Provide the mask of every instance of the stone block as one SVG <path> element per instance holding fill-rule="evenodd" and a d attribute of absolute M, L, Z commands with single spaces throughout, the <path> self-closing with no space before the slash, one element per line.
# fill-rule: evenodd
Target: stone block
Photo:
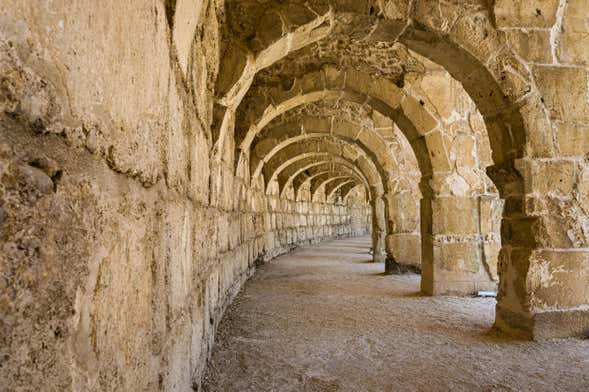
<path fill-rule="evenodd" d="M 569 121 L 589 121 L 589 103 L 587 99 L 588 94 L 587 71 L 582 68 L 543 66 L 535 66 L 534 73 L 538 87 L 550 114 L 551 118 Z"/>
<path fill-rule="evenodd" d="M 527 282 L 530 291 L 529 296 L 531 309 L 567 308 L 585 305 L 589 302 L 589 258 L 589 250 L 548 250 L 536 251 L 530 260 Z"/>
<path fill-rule="evenodd" d="M 500 199 L 497 194 L 497 197 L 479 197 L 480 211 L 479 210 L 480 218 L 480 233 L 500 233 L 501 222 L 504 204 L 504 200 Z"/>
<path fill-rule="evenodd" d="M 401 104 L 401 106 L 406 117 L 412 122 L 414 126 L 421 135 L 424 135 L 434 129 L 438 124 L 437 120 L 429 113 L 425 110 L 424 105 L 421 100 L 421 102 L 410 96 L 405 96 Z"/>
<path fill-rule="evenodd" d="M 535 1 L 517 0 L 497 0 L 494 5 L 494 11 L 498 28 L 509 28 L 517 27 L 532 28 L 549 28 L 553 26 L 556 21 L 556 16 L 559 3 L 559 0 L 539 0 Z"/>
<path fill-rule="evenodd" d="M 185 77 L 187 72 L 188 63 L 190 56 L 190 51 L 194 37 L 197 25 L 199 22 L 203 6 L 202 0 L 179 0 L 176 4 L 174 15 L 173 32 L 173 39 L 176 49 L 178 60 Z"/>
<path fill-rule="evenodd" d="M 405 234 L 398 234 L 388 235 L 386 238 L 386 253 L 392 255 L 397 263 L 403 265 L 421 266 L 421 235 L 414 233 L 407 233 Z"/>
<path fill-rule="evenodd" d="M 556 131 L 558 147 L 561 154 L 567 156 L 582 156 L 589 153 L 589 125 L 580 123 L 563 122 L 559 122 L 556 127 Z"/>
<path fill-rule="evenodd" d="M 502 246 L 500 241 L 493 241 L 489 242 L 484 242 L 483 247 L 482 261 L 488 272 L 490 278 L 495 281 L 498 281 L 498 260 L 500 251 Z"/>
<path fill-rule="evenodd" d="M 521 57 L 528 62 L 547 64 L 552 63 L 552 53 L 550 37 L 550 30 L 523 30 L 509 30 L 505 31 L 506 36 L 509 46 Z"/>
<path fill-rule="evenodd" d="M 530 162 L 530 178 L 526 185 L 526 192 L 544 195 L 549 194 L 564 197 L 571 195 L 576 181 L 575 170 L 575 163 L 568 160 L 553 160 L 549 161 L 534 161 Z"/>
<path fill-rule="evenodd" d="M 370 85 L 370 89 L 369 93 L 372 97 L 380 100 L 386 104 L 392 109 L 398 107 L 401 101 L 403 94 L 402 90 L 398 88 L 395 84 L 387 79 L 382 78 L 378 78 L 373 81 Z"/>
<path fill-rule="evenodd" d="M 481 271 L 481 248 L 479 242 L 446 242 L 436 241 L 434 244 L 434 275 L 435 281 L 469 281 Z"/>
<path fill-rule="evenodd" d="M 560 62 L 569 64 L 582 65 L 589 65 L 589 13 L 587 7 L 587 2 L 584 0 L 569 0 L 566 7 L 557 55 Z"/>
<path fill-rule="evenodd" d="M 425 136 L 426 143 L 431 162 L 433 172 L 445 172 L 451 170 L 449 154 L 449 142 L 448 138 L 442 130 L 437 130 Z"/>
<path fill-rule="evenodd" d="M 450 197 L 444 197 L 442 198 L 436 198 L 432 200 L 432 231 L 434 235 L 463 234 L 471 234 L 479 232 L 478 217 L 478 204 L 476 199 L 472 198 Z"/>

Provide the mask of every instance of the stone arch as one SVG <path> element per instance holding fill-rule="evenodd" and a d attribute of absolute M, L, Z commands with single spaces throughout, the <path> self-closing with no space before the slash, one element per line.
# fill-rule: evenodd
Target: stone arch
<path fill-rule="evenodd" d="M 424 135 L 436 128 L 439 123 L 415 98 L 410 97 L 393 83 L 383 79 L 372 79 L 369 75 L 353 70 L 347 70 L 341 71 L 332 67 L 327 67 L 320 71 L 308 73 L 294 81 L 292 87 L 288 91 L 272 89 L 266 98 L 259 94 L 258 99 L 263 101 L 252 105 L 256 110 L 248 113 L 247 123 L 252 123 L 244 134 L 236 132 L 236 146 L 239 150 L 237 165 L 243 164 L 255 137 L 277 116 L 305 103 L 329 100 L 346 100 L 357 103 L 366 104 L 383 115 L 392 119 L 407 138 L 412 147 L 422 174 L 426 176 L 432 172 L 432 164 L 425 141 Z"/>
<path fill-rule="evenodd" d="M 371 137 L 366 137 L 361 134 L 371 132 L 346 121 L 331 121 L 327 118 L 313 117 L 307 117 L 302 119 L 300 123 L 292 123 L 271 129 L 264 135 L 256 139 L 253 150 L 255 154 L 250 159 L 250 170 L 253 178 L 261 172 L 264 162 L 270 159 L 284 147 L 301 140 L 309 140 L 329 136 L 357 146 L 376 163 L 383 178 L 389 178 L 389 173 L 397 171 L 396 163 L 390 156 L 384 145 Z"/>
<path fill-rule="evenodd" d="M 338 189 L 341 190 L 341 196 L 343 201 L 345 202 L 347 198 L 351 193 L 352 191 L 358 187 L 358 185 L 356 184 L 345 184 Z"/>
<path fill-rule="evenodd" d="M 359 184 L 363 184 L 368 187 L 365 181 L 361 176 L 354 168 L 346 166 L 347 165 L 337 164 L 337 165 L 332 162 L 324 162 L 311 165 L 302 170 L 294 177 L 292 182 L 295 194 L 295 197 L 297 197 L 299 189 L 319 174 L 328 173 L 336 175 L 345 175 L 353 177 L 357 179 Z"/>
<path fill-rule="evenodd" d="M 376 262 L 381 262 L 386 258 L 385 247 L 387 228 L 386 229 L 387 213 L 383 197 L 388 185 L 385 173 L 360 147 L 354 144 L 340 140 L 330 135 L 322 135 L 309 141 L 303 139 L 290 144 L 284 147 L 264 164 L 261 174 L 267 184 L 271 181 L 283 170 L 295 161 L 307 158 L 306 154 L 321 153 L 340 156 L 352 161 L 364 173 L 369 180 L 370 186 L 371 204 L 373 217 L 372 221 L 373 231 L 373 257 Z"/>
<path fill-rule="evenodd" d="M 245 43 L 243 39 L 237 38 L 235 32 L 227 32 L 226 36 L 235 37 L 222 41 L 225 45 L 221 50 L 222 55 L 219 70 L 215 84 L 216 98 L 213 113 L 212 132 L 216 160 L 220 160 L 228 152 L 224 152 L 225 141 L 233 130 L 233 120 L 236 109 L 249 89 L 257 72 L 272 65 L 289 54 L 318 40 L 328 35 L 333 27 L 333 12 L 329 6 L 321 6 L 314 8 L 308 5 L 291 7 L 288 3 L 285 6 L 264 11 L 262 16 L 267 34 L 256 42 L 253 47 Z M 272 24 L 278 22 L 278 26 L 285 26 L 285 20 L 290 30 L 285 34 L 282 28 L 278 31 L 272 28 Z M 249 11 L 254 11 L 254 7 L 250 7 Z"/>
<path fill-rule="evenodd" d="M 537 323 L 534 318 L 535 310 L 530 308 L 530 303 L 542 304 L 542 295 L 530 292 L 526 282 L 528 273 L 539 272 L 540 259 L 550 263 L 539 246 L 555 247 L 559 244 L 557 232 L 551 238 L 543 238 L 538 229 L 547 231 L 551 220 L 559 220 L 549 211 L 539 211 L 527 200 L 537 199 L 537 196 L 528 196 L 534 188 L 532 179 L 541 176 L 541 167 L 556 175 L 557 169 L 537 160 L 558 158 L 547 108 L 529 68 L 515 55 L 507 44 L 504 33 L 497 29 L 493 20 L 493 4 L 473 3 L 469 4 L 423 0 L 410 3 L 398 0 L 383 1 L 375 4 L 371 1 L 346 2 L 337 0 L 331 3 L 335 11 L 357 14 L 364 19 L 375 13 L 373 24 L 366 39 L 381 42 L 398 42 L 443 66 L 460 83 L 475 102 L 484 118 L 492 148 L 493 164 L 487 171 L 506 203 L 502 226 L 501 283 L 497 311 L 497 326 L 531 335 Z M 526 232 L 522 238 L 513 232 Z M 454 23 L 447 23 L 449 15 Z M 545 83 L 545 90 L 553 90 Z"/>
<path fill-rule="evenodd" d="M 265 161 L 260 171 L 256 176 L 262 176 L 266 185 L 273 179 L 286 167 L 295 159 L 304 157 L 306 153 L 327 153 L 333 155 L 341 156 L 351 161 L 365 173 L 370 180 L 371 186 L 383 187 L 378 192 L 382 194 L 388 187 L 386 173 L 379 163 L 370 156 L 370 151 L 357 144 L 348 141 L 331 135 L 319 134 L 306 138 L 299 138 L 289 143 L 284 144 L 279 150 Z"/>
<path fill-rule="evenodd" d="M 326 184 L 325 185 L 325 192 L 326 200 L 330 200 L 332 197 L 338 190 L 347 185 L 353 185 L 354 187 L 358 185 L 358 183 L 356 179 L 352 177 L 346 177 L 341 180 L 335 180 Z"/>
<path fill-rule="evenodd" d="M 287 187 L 292 185 L 295 191 L 295 195 L 299 185 L 295 186 L 294 182 L 296 178 L 307 170 L 319 166 L 331 166 L 338 165 L 338 167 L 344 167 L 358 174 L 366 188 L 366 197 L 370 200 L 370 186 L 367 177 L 355 166 L 353 162 L 340 157 L 326 154 L 321 155 L 312 154 L 300 160 L 294 162 L 277 175 L 277 179 L 279 186 L 279 191 L 280 195 L 283 195 Z"/>
<path fill-rule="evenodd" d="M 346 181 L 356 181 L 353 177 L 346 173 L 336 172 L 325 172 L 317 175 L 310 179 L 310 189 L 313 199 L 317 194 L 321 187 L 326 186 L 332 182 L 337 181 L 345 180 Z M 325 189 L 326 193 L 326 199 L 327 197 L 327 189 Z"/>
<path fill-rule="evenodd" d="M 248 149 L 255 137 L 268 132 L 266 126 L 278 116 L 303 104 L 320 100 L 347 100 L 368 105 L 377 112 L 389 117 L 396 123 L 407 138 L 413 149 L 422 173 L 420 189 L 424 198 L 421 203 L 421 226 L 422 256 L 424 260 L 422 287 L 423 291 L 430 294 L 455 293 L 467 293 L 482 289 L 491 289 L 494 285 L 495 274 L 489 272 L 494 271 L 493 248 L 487 247 L 484 256 L 479 249 L 479 229 L 474 224 L 467 230 L 475 231 L 472 244 L 467 247 L 468 257 L 479 261 L 469 269 L 452 269 L 455 278 L 449 278 L 448 273 L 439 269 L 454 268 L 442 259 L 453 258 L 447 253 L 452 246 L 437 242 L 433 237 L 448 234 L 464 238 L 470 234 L 456 229 L 450 222 L 439 220 L 433 223 L 434 216 L 441 217 L 436 211 L 450 208 L 455 212 L 466 211 L 470 208 L 480 208 L 473 198 L 448 197 L 434 201 L 434 193 L 431 188 L 431 180 L 434 172 L 444 172 L 450 168 L 450 161 L 443 146 L 445 126 L 442 120 L 421 98 L 413 96 L 410 90 L 398 88 L 394 83 L 381 79 L 375 79 L 364 73 L 349 69 L 341 71 L 332 67 L 326 67 L 318 71 L 308 73 L 296 79 L 288 92 L 275 88 L 256 96 L 269 104 L 252 105 L 256 110 L 251 118 L 253 124 L 241 139 L 236 139 L 245 150 L 241 156 L 248 155 Z M 294 135 L 304 135 L 304 118 L 301 125 L 290 130 L 274 132 L 285 138 Z M 390 239 L 390 258 L 404 260 L 404 255 L 395 254 L 394 250 L 399 248 L 397 240 L 405 238 L 405 233 L 400 237 Z M 324 125 L 320 131 L 333 133 L 334 127 L 329 130 L 323 130 L 330 127 Z M 367 142 L 374 146 L 380 144 L 374 139 Z M 343 127 L 346 136 L 350 135 L 349 128 Z M 385 151 L 376 155 L 387 157 Z M 439 275 L 444 278 L 434 278 L 434 272 Z M 256 163 L 255 155 L 250 162 Z M 395 200 L 390 196 L 388 203 Z M 262 114 L 257 119 L 256 112 Z"/>

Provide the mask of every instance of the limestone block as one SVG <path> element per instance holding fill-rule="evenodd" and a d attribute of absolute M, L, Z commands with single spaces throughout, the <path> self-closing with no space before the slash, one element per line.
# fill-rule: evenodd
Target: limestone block
<path fill-rule="evenodd" d="M 426 74 L 421 78 L 419 86 L 428 98 L 428 102 L 433 106 L 440 117 L 448 121 L 464 114 L 466 110 L 474 106 L 474 104 L 459 83 L 455 80 L 446 72 L 431 72 Z"/>
<path fill-rule="evenodd" d="M 338 119 L 334 119 L 333 126 L 333 134 L 338 135 L 354 140 L 358 137 L 359 133 L 362 131 L 362 127 L 357 124 L 352 123 L 347 121 L 338 121 Z"/>
<path fill-rule="evenodd" d="M 427 147 L 429 153 L 433 171 L 447 171 L 451 170 L 449 152 L 449 142 L 448 138 L 442 130 L 440 129 L 432 132 L 425 136 Z"/>
<path fill-rule="evenodd" d="M 397 262 L 402 265 L 406 265 L 421 266 L 421 238 L 420 234 L 410 233 L 400 234 L 387 235 L 386 240 L 386 252 L 394 257 Z"/>
<path fill-rule="evenodd" d="M 519 111 L 524 122 L 527 128 L 527 143 L 530 157 L 551 157 L 555 156 L 554 139 L 554 134 L 552 125 L 547 117 L 542 98 L 535 94 L 528 98 L 526 104 L 521 107 Z"/>
<path fill-rule="evenodd" d="M 481 61 L 487 61 L 491 55 L 497 53 L 503 44 L 502 40 L 498 39 L 498 33 L 494 24 L 486 11 L 481 11 L 477 12 L 470 12 L 458 19 L 452 27 L 452 33 L 459 38 L 461 46 L 471 53 Z"/>
<path fill-rule="evenodd" d="M 530 268 L 528 274 L 528 284 L 530 288 L 530 302 L 532 309 L 542 309 L 554 307 L 571 307 L 584 305 L 589 302 L 589 267 L 589 252 L 581 250 L 577 251 L 555 251 L 545 250 L 543 251 L 536 251 L 530 261 Z"/>
<path fill-rule="evenodd" d="M 392 195 L 388 198 L 389 214 L 389 224 L 390 228 L 393 233 L 410 233 L 415 231 L 418 229 L 419 219 L 419 201 L 414 198 L 412 192 L 404 192 Z"/>
<path fill-rule="evenodd" d="M 589 13 L 587 9 L 587 2 L 584 0 L 569 0 L 566 7 L 557 55 L 560 62 L 570 64 L 585 65 L 589 65 Z"/>
<path fill-rule="evenodd" d="M 304 116 L 302 119 L 302 125 L 306 133 L 331 133 L 331 119 L 327 117 Z"/>
<path fill-rule="evenodd" d="M 401 104 L 404 113 L 413 124 L 417 130 L 422 135 L 424 135 L 436 127 L 438 124 L 437 120 L 429 113 L 425 109 L 421 102 L 410 96 L 405 96 Z"/>
<path fill-rule="evenodd" d="M 378 78 L 369 85 L 370 89 L 369 93 L 372 97 L 380 100 L 392 108 L 398 107 L 401 101 L 403 94 L 402 90 L 398 88 L 395 84 L 388 80 L 383 78 Z"/>
<path fill-rule="evenodd" d="M 493 164 L 492 154 L 487 129 L 487 125 L 480 112 L 477 111 L 468 115 L 468 119 L 470 128 L 476 134 L 477 149 L 479 164 L 481 168 L 485 168 Z"/>
<path fill-rule="evenodd" d="M 532 2 L 524 0 L 496 0 L 494 8 L 495 16 L 498 27 L 522 27 L 545 28 L 550 28 L 556 21 L 556 15 L 559 3 L 559 0 L 540 0 Z"/>
<path fill-rule="evenodd" d="M 449 147 L 448 156 L 451 166 L 454 166 L 458 168 L 469 168 L 473 169 L 478 168 L 477 152 L 476 147 L 476 139 L 474 135 L 465 133 L 460 131 L 467 128 L 467 124 L 460 122 L 455 122 L 450 129 L 453 135 Z"/>
<path fill-rule="evenodd" d="M 534 71 L 538 87 L 549 111 L 551 118 L 569 121 L 589 121 L 589 103 L 587 99 L 588 94 L 587 71 L 582 68 L 552 67 L 548 66 L 535 66 Z"/>
<path fill-rule="evenodd" d="M 347 69 L 346 72 L 345 87 L 346 91 L 350 91 L 358 93 L 368 93 L 368 89 L 372 82 L 371 76 L 367 73 L 362 72 L 354 69 Z"/>
<path fill-rule="evenodd" d="M 239 219 L 235 219 L 235 217 L 232 217 L 229 224 L 229 249 L 231 250 L 236 248 L 242 241 L 240 226 L 240 221 Z"/>
<path fill-rule="evenodd" d="M 229 226 L 228 217 L 224 215 L 219 215 L 217 219 L 217 223 L 218 233 L 217 239 L 218 253 L 222 253 L 226 252 L 229 248 Z"/>
<path fill-rule="evenodd" d="M 483 246 L 482 255 L 482 261 L 486 268 L 492 280 L 497 281 L 499 280 L 498 273 L 498 261 L 499 253 L 501 249 L 501 245 L 500 241 L 492 241 L 490 242 L 484 242 Z"/>
<path fill-rule="evenodd" d="M 462 197 L 441 197 L 432 200 L 432 231 L 434 235 L 455 234 L 470 234 L 479 232 L 478 221 L 478 204 L 476 198 Z"/>
<path fill-rule="evenodd" d="M 582 166 L 579 170 L 580 172 L 574 196 L 577 203 L 584 213 L 585 215 L 589 216 L 589 168 L 586 166 Z"/>
<path fill-rule="evenodd" d="M 528 66 L 523 63 L 508 47 L 503 46 L 501 50 L 493 55 L 486 66 L 498 83 L 503 93 L 513 102 L 517 101 L 528 95 L 533 88 L 530 74 Z M 499 105 L 498 108 L 500 111 L 505 102 L 503 102 L 503 105 Z M 487 102 L 493 102 L 490 96 Z"/>
<path fill-rule="evenodd" d="M 480 215 L 480 233 L 500 233 L 502 215 L 504 206 L 504 201 L 497 196 L 495 197 L 479 197 L 480 209 L 479 213 Z"/>
<path fill-rule="evenodd" d="M 447 32 L 451 27 L 453 25 L 448 23 L 449 20 L 459 20 L 464 14 L 464 10 L 451 3 L 440 3 L 433 1 L 419 1 L 413 5 L 410 9 L 416 20 L 418 20 L 423 23 L 434 31 L 442 31 Z M 399 1 L 391 0 L 397 2 Z"/>
<path fill-rule="evenodd" d="M 447 242 L 435 242 L 433 251 L 434 263 L 434 274 L 436 281 L 471 281 L 473 274 L 478 274 L 481 268 L 480 259 L 481 261 L 480 246 L 477 242 L 459 242 L 455 243 Z"/>
<path fill-rule="evenodd" d="M 564 160 L 552 160 L 550 161 L 533 161 L 530 165 L 530 173 L 531 177 L 526 186 L 526 192 L 544 195 L 548 194 L 566 197 L 571 195 L 576 181 L 575 172 L 575 162 Z"/>
<path fill-rule="evenodd" d="M 390 117 L 386 116 L 381 113 L 377 111 L 373 111 L 370 115 L 373 122 L 375 128 L 381 130 L 381 129 L 385 130 L 389 130 L 390 129 L 392 133 L 392 131 L 395 125 L 393 121 Z"/>
<path fill-rule="evenodd" d="M 346 73 L 338 68 L 328 66 L 323 69 L 325 84 L 327 89 L 337 90 L 341 90 L 345 87 Z"/>
<path fill-rule="evenodd" d="M 550 30 L 523 30 L 509 30 L 505 31 L 506 37 L 509 45 L 520 57 L 529 62 L 548 64 L 552 62 L 552 52 L 550 38 Z"/>
<path fill-rule="evenodd" d="M 557 140 L 560 153 L 567 156 L 582 156 L 589 153 L 589 125 L 580 123 L 559 122 L 556 128 Z"/>

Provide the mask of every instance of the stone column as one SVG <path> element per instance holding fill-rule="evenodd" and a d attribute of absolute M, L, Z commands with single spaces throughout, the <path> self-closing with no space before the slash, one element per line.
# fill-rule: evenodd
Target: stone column
<path fill-rule="evenodd" d="M 506 202 L 502 226 L 502 245 L 499 267 L 500 283 L 496 313 L 496 327 L 511 334 L 539 340 L 550 338 L 573 336 L 586 336 L 589 332 L 589 234 L 586 228 L 587 217 L 589 213 L 589 167 L 571 160 L 557 158 L 549 160 L 522 159 L 515 164 L 522 177 L 518 178 L 517 173 L 495 173 L 495 181 L 501 183 Z"/>
<path fill-rule="evenodd" d="M 498 233 L 493 233 L 497 225 L 490 224 L 497 208 L 500 212 L 502 205 L 497 196 L 471 194 L 460 196 L 450 194 L 436 195 L 426 189 L 421 204 L 422 258 L 422 291 L 429 295 L 462 295 L 473 294 L 480 290 L 493 291 L 497 289 L 496 260 Z"/>
<path fill-rule="evenodd" d="M 557 337 L 587 335 L 589 331 L 589 195 L 589 132 L 588 72 L 589 54 L 586 38 L 589 34 L 587 19 L 587 4 L 585 0 L 545 1 L 541 8 L 542 18 L 534 17 L 534 11 L 527 0 L 495 1 L 494 11 L 498 28 L 509 30 L 510 36 L 527 38 L 509 41 L 512 48 L 532 72 L 533 84 L 538 90 L 537 96 L 530 96 L 516 106 L 518 110 L 514 114 L 525 127 L 526 143 L 521 155 L 528 156 L 515 162 L 503 162 L 501 167 L 489 168 L 489 174 L 506 200 L 501 232 L 502 242 L 499 267 L 500 282 L 495 325 L 505 331 L 536 339 Z M 552 28 L 553 34 L 547 34 L 545 28 Z M 534 40 L 538 43 L 532 46 L 527 43 Z"/>
<path fill-rule="evenodd" d="M 373 262 L 380 263 L 384 262 L 386 258 L 385 246 L 386 232 L 386 227 L 385 204 L 381 195 L 376 195 L 372 202 L 372 238 L 373 258 Z"/>
<path fill-rule="evenodd" d="M 417 192 L 407 189 L 402 191 L 393 193 L 388 193 L 385 197 L 388 213 L 386 247 L 388 272 L 395 273 L 395 267 L 417 270 L 421 268 L 421 237 L 419 229 L 419 196 Z"/>

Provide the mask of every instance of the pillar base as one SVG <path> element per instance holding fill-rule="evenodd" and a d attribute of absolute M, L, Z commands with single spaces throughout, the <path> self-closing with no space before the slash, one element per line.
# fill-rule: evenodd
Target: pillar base
<path fill-rule="evenodd" d="M 420 274 L 421 270 L 418 266 L 402 264 L 397 263 L 395 259 L 391 257 L 387 257 L 385 261 L 385 274 L 390 275 L 396 275 L 410 273 Z"/>
<path fill-rule="evenodd" d="M 589 307 L 544 311 L 531 314 L 517 313 L 503 309 L 498 304 L 496 314 L 495 327 L 503 332 L 515 337 L 539 341 L 556 338 L 575 337 L 589 337 Z"/>

